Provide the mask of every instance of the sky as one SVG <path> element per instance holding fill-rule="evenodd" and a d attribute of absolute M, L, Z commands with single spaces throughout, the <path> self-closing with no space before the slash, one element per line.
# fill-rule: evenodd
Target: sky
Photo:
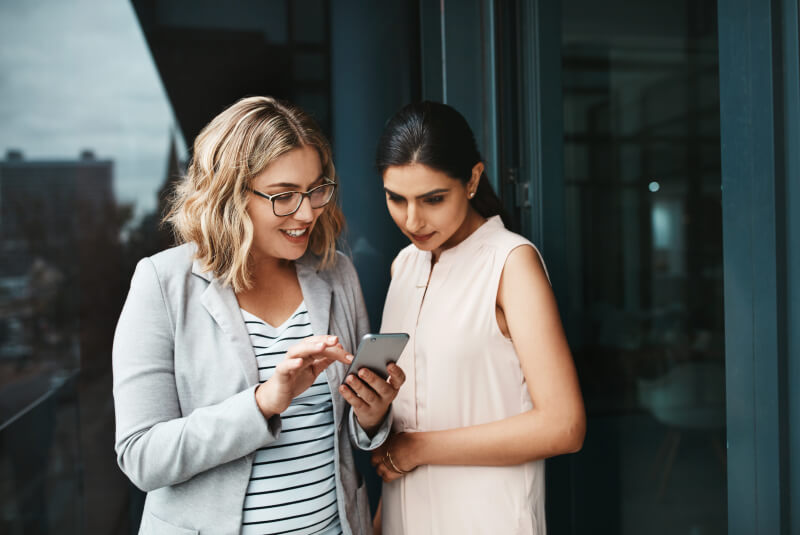
<path fill-rule="evenodd" d="M 185 144 L 175 126 L 174 116 L 131 4 L 128 0 L 0 0 L 0 158 L 4 158 L 8 149 L 22 150 L 25 160 L 77 159 L 82 150 L 91 149 L 98 159 L 111 159 L 114 163 L 114 187 L 118 202 L 134 202 L 138 217 L 156 207 L 156 192 L 164 180 L 171 134 L 176 136 L 179 153 L 185 158 Z"/>

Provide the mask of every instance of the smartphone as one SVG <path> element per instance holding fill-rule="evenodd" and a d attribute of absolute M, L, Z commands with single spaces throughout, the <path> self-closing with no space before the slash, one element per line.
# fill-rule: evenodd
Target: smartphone
<path fill-rule="evenodd" d="M 381 334 L 365 334 L 361 339 L 354 358 L 347 371 L 346 376 L 351 373 L 355 374 L 362 368 L 367 368 L 384 379 L 388 377 L 386 369 L 388 363 L 397 361 L 408 341 L 409 335 L 405 333 L 385 333 Z"/>

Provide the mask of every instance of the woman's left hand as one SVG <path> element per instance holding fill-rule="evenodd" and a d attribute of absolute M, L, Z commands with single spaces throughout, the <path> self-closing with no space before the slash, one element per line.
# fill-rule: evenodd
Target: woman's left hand
<path fill-rule="evenodd" d="M 409 433 L 401 432 L 390 436 L 383 445 L 373 451 L 371 458 L 371 463 L 375 467 L 376 471 L 383 481 L 387 483 L 398 479 L 415 469 L 417 465 L 413 459 L 413 441 L 415 437 L 415 433 Z"/>
<path fill-rule="evenodd" d="M 352 407 L 359 425 L 366 431 L 369 436 L 373 436 L 383 421 L 391 404 L 405 380 L 405 375 L 402 369 L 394 363 L 387 365 L 388 378 L 384 379 L 368 369 L 363 368 L 358 371 L 358 376 L 349 374 L 339 389 L 342 396 Z"/>

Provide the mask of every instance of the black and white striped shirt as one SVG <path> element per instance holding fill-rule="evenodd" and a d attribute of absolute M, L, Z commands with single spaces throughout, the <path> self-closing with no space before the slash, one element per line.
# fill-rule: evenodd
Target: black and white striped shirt
<path fill-rule="evenodd" d="M 244 502 L 241 535 L 268 534 L 305 535 L 314 534 L 333 535 L 341 533 L 338 511 L 335 477 L 334 425 L 331 394 L 324 370 L 306 391 L 296 397 L 281 415 L 282 429 L 278 439 L 256 453 Z M 294 314 L 282 325 L 275 328 L 242 309 L 242 313 L 255 351 L 261 383 L 273 376 L 276 365 L 284 359 L 287 349 L 313 333 L 304 301 Z"/>

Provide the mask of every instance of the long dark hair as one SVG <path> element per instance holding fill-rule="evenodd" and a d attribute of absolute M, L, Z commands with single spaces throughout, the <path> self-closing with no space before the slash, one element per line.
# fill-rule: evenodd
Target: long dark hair
<path fill-rule="evenodd" d="M 387 122 L 378 144 L 376 159 L 377 168 L 381 175 L 390 167 L 418 163 L 444 173 L 466 185 L 471 177 L 473 167 L 482 160 L 474 135 L 465 118 L 453 108 L 444 104 L 427 101 L 407 105 L 399 111 Z M 507 227 L 511 224 L 500 200 L 493 190 L 485 172 L 480 177 L 475 195 L 470 201 L 473 208 L 484 218 L 500 215 Z"/>

